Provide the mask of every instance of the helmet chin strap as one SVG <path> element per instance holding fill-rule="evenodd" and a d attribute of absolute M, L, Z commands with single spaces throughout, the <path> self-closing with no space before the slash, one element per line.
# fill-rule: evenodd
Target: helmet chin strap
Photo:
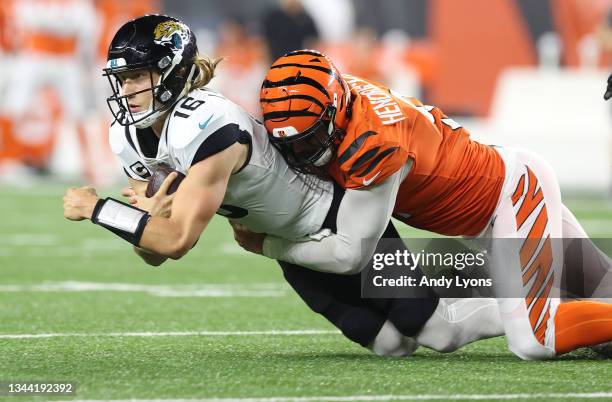
<path fill-rule="evenodd" d="M 183 90 L 177 99 L 177 100 L 188 94 L 191 90 L 196 77 L 194 77 L 195 73 L 198 69 L 196 65 L 194 63 L 191 68 L 190 72 L 186 80 L 186 83 Z M 198 70 L 198 76 L 201 74 Z"/>
<path fill-rule="evenodd" d="M 159 116 L 161 112 L 162 111 L 157 111 L 146 118 L 133 124 L 135 127 L 140 129 L 149 127 L 156 121 Z M 149 111 L 143 111 L 133 115 L 137 121 L 137 114 L 141 114 L 141 115 L 146 113 Z"/>
<path fill-rule="evenodd" d="M 315 161 L 313 163 L 314 166 L 319 167 L 323 166 L 327 164 L 331 161 L 333 154 L 332 148 L 333 144 L 331 144 L 319 158 Z M 334 131 L 334 118 L 329 122 L 327 133 L 328 137 L 330 137 Z M 337 94 L 334 93 L 333 107 L 337 109 Z"/>
<path fill-rule="evenodd" d="M 332 148 L 333 144 L 330 144 L 322 155 L 315 161 L 313 163 L 314 166 L 319 167 L 323 166 L 327 164 L 331 161 L 333 153 Z M 327 133 L 328 137 L 331 137 L 334 130 L 334 122 L 332 118 L 328 126 Z M 334 94 L 334 102 L 333 104 L 335 108 L 337 104 L 337 96 L 338 95 Z"/>
<path fill-rule="evenodd" d="M 152 113 L 153 108 L 155 100 L 155 93 L 150 102 L 149 106 L 146 110 L 132 114 L 135 120 L 139 120 L 143 116 L 145 116 L 150 113 L 150 115 L 140 121 L 134 123 L 135 127 L 140 129 L 150 127 L 160 115 L 160 111 L 154 112 Z M 160 84 L 161 80 L 161 76 L 160 79 L 156 86 Z"/>
<path fill-rule="evenodd" d="M 134 126 L 141 129 L 149 127 L 160 117 L 162 113 L 166 111 L 171 105 L 167 105 L 162 107 L 158 110 L 154 112 L 149 116 L 141 121 L 134 123 Z M 191 68 L 190 72 L 186 81 L 186 85 L 180 95 L 176 99 L 177 101 L 186 95 L 191 89 L 191 85 L 195 72 L 197 68 L 194 63 Z M 153 106 L 155 101 L 155 93 L 154 96 L 150 103 L 149 107 L 144 111 L 132 114 L 137 121 L 139 117 L 149 113 L 153 110 Z M 163 79 L 163 75 L 161 75 L 156 85 L 156 87 L 160 85 Z"/>

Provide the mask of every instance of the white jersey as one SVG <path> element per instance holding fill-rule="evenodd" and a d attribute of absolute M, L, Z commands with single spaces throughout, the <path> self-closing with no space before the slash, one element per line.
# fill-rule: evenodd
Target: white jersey
<path fill-rule="evenodd" d="M 296 173 L 289 168 L 278 151 L 270 144 L 264 127 L 238 106 L 213 90 L 202 88 L 193 90 L 176 104 L 170 112 L 159 139 L 150 128 L 138 129 L 132 126 L 124 127 L 115 122 L 110 129 L 110 145 L 122 164 L 127 175 L 136 180 L 148 180 L 156 165 L 163 162 L 186 175 L 191 166 L 237 142 L 250 144 L 249 158 L 240 170 L 231 175 L 221 207 L 217 213 L 232 219 L 247 226 L 250 230 L 289 239 L 298 239 L 319 231 L 330 207 L 333 196 L 333 183 Z"/>

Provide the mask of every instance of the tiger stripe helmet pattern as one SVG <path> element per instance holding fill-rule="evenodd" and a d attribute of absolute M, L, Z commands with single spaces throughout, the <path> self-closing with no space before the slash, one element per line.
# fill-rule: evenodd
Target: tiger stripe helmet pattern
<path fill-rule="evenodd" d="M 331 160 L 335 141 L 341 137 L 343 130 L 348 122 L 348 111 L 350 99 L 350 92 L 348 86 L 331 60 L 321 53 L 313 50 L 299 50 L 288 53 L 276 60 L 271 67 L 262 85 L 260 99 L 264 122 L 271 141 L 281 152 L 291 167 L 300 170 L 309 166 L 322 166 Z"/>

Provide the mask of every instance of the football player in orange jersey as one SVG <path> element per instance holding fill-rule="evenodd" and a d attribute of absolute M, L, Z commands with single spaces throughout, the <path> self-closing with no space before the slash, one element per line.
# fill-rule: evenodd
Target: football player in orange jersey
<path fill-rule="evenodd" d="M 612 305 L 582 300 L 561 305 L 558 292 L 564 255 L 562 243 L 554 240 L 566 237 L 587 237 L 584 231 L 568 209 L 563 206 L 556 177 L 549 165 L 538 156 L 525 150 L 487 146 L 471 140 L 467 131 L 437 108 L 360 78 L 341 74 L 327 57 L 316 51 L 302 50 L 288 53 L 273 64 L 262 86 L 260 98 L 266 127 L 271 140 L 294 169 L 329 175 L 347 190 L 339 209 L 336 233 L 317 241 L 295 242 L 271 236 L 261 236 L 245 248 L 273 258 L 326 272 L 357 273 L 374 250 L 374 242 L 361 243 L 363 239 L 379 239 L 391 215 L 412 226 L 438 233 L 490 239 L 490 268 L 510 349 L 518 356 L 528 360 L 549 358 L 578 348 L 612 340 Z M 519 239 L 521 247 L 509 247 L 499 239 Z"/>

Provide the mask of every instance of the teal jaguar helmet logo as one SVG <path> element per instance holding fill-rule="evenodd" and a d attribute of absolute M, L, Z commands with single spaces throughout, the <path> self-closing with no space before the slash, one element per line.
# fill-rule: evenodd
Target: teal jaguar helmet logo
<path fill-rule="evenodd" d="M 171 49 L 173 53 L 182 53 L 185 46 L 190 40 L 189 28 L 185 25 L 183 23 L 171 20 L 161 22 L 157 25 L 154 31 L 154 43 L 165 46 Z"/>

